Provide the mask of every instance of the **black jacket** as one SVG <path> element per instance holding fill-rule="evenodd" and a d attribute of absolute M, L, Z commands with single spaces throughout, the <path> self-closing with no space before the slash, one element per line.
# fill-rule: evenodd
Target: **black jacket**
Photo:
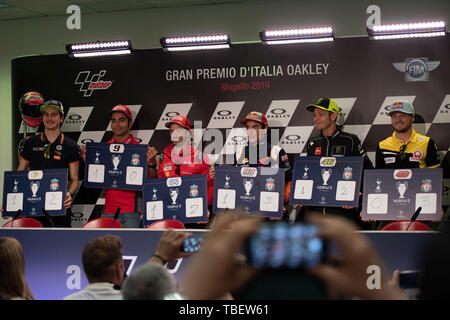
<path fill-rule="evenodd" d="M 321 134 L 318 136 L 311 138 L 307 141 L 307 156 L 363 156 L 363 169 L 374 169 L 373 165 L 371 161 L 368 157 L 365 149 L 363 148 L 359 139 L 356 135 L 344 132 L 337 129 L 332 136 L 326 137 Z M 359 208 L 347 209 L 336 207 L 326 207 L 325 212 L 344 216 L 352 220 L 357 223 L 360 223 L 359 213 L 362 205 L 360 200 Z M 309 210 L 322 211 L 323 207 L 310 207 Z M 361 182 L 361 190 L 363 184 Z"/>
<path fill-rule="evenodd" d="M 373 164 L 367 156 L 366 150 L 363 148 L 359 139 L 356 135 L 344 132 L 338 129 L 332 136 L 326 137 L 321 134 L 318 136 L 311 138 L 307 141 L 307 156 L 363 156 L 363 169 L 374 169 Z"/>
<path fill-rule="evenodd" d="M 264 167 L 281 168 L 285 170 L 285 181 L 287 182 L 292 180 L 292 169 L 287 155 L 284 149 L 278 146 L 273 146 L 265 141 L 254 147 L 250 147 L 250 145 L 244 146 L 237 150 L 234 159 L 234 165 L 256 167 Z"/>

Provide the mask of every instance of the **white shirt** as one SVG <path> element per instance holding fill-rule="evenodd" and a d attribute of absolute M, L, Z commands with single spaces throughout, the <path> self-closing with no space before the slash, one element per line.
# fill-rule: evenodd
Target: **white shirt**
<path fill-rule="evenodd" d="M 64 300 L 123 300 L 122 294 L 120 290 L 113 289 L 114 285 L 115 284 L 106 282 L 99 283 L 94 283 L 90 284 L 80 291 L 67 296 L 62 299 Z"/>

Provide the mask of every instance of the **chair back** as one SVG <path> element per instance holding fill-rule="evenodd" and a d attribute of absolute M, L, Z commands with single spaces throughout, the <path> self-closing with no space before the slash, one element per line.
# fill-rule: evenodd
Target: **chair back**
<path fill-rule="evenodd" d="M 89 221 L 82 226 L 82 228 L 123 228 L 122 224 L 118 221 L 108 217 L 102 217 Z"/>
<path fill-rule="evenodd" d="M 145 227 L 148 229 L 185 229 L 184 224 L 181 222 L 177 220 L 167 219 L 163 220 L 161 220 L 153 223 Z"/>
<path fill-rule="evenodd" d="M 430 227 L 429 227 L 424 223 L 419 221 L 415 221 L 412 223 L 410 221 L 406 220 L 402 220 L 398 221 L 395 221 L 391 222 L 385 226 L 380 230 L 385 231 L 405 231 L 408 229 L 408 231 L 431 231 Z M 411 223 L 411 226 L 408 228 L 408 225 Z"/>
<path fill-rule="evenodd" d="M 43 225 L 37 220 L 32 218 L 22 217 L 24 218 L 20 218 L 13 220 L 9 221 L 2 226 L 5 228 L 20 228 L 43 228 Z"/>

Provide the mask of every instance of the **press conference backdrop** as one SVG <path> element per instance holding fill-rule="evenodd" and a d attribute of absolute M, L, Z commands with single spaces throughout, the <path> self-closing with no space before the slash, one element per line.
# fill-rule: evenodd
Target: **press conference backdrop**
<path fill-rule="evenodd" d="M 23 129 L 17 103 L 25 92 L 34 90 L 42 93 L 46 99 L 61 100 L 67 113 L 61 130 L 79 143 L 108 141 L 112 137 L 107 111 L 118 103 L 128 105 L 134 115 L 133 134 L 143 143 L 153 145 L 161 152 L 169 142 L 169 131 L 164 125 L 175 113 L 185 115 L 192 121 L 202 121 L 194 137 L 196 143 L 202 140 L 215 140 L 211 137 L 212 129 L 218 129 L 224 136 L 215 141 L 220 145 L 213 150 L 209 141 L 201 143 L 205 153 L 224 160 L 223 155 L 234 153 L 235 147 L 245 143 L 245 133 L 238 121 L 252 110 L 264 112 L 267 116 L 271 127 L 279 129 L 280 144 L 291 157 L 303 152 L 308 138 L 318 133 L 313 126 L 312 114 L 305 110 L 305 106 L 324 96 L 332 97 L 343 110 L 344 130 L 358 135 L 373 161 L 377 142 L 393 133 L 385 107 L 399 97 L 412 101 L 417 112 L 415 128 L 418 132 L 432 136 L 440 151 L 447 152 L 450 142 L 446 135 L 450 128 L 450 56 L 450 40 L 447 36 L 438 38 L 371 41 L 366 37 L 337 39 L 329 43 L 270 46 L 259 44 L 234 44 L 230 49 L 194 52 L 165 52 L 161 49 L 137 50 L 130 56 L 75 59 L 65 54 L 18 58 L 12 61 L 12 87 L 15 146 L 23 138 Z M 101 208 L 100 190 L 82 188 L 75 199 L 73 226 L 78 226 L 87 221 L 92 212 Z"/>

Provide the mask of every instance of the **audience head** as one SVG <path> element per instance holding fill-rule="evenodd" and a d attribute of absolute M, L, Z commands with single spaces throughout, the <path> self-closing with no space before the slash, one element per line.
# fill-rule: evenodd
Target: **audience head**
<path fill-rule="evenodd" d="M 168 295 L 175 293 L 177 291 L 175 278 L 167 271 L 163 265 L 155 263 L 147 263 L 133 271 L 125 281 L 123 287 L 123 294 L 124 300 L 161 300 Z"/>
<path fill-rule="evenodd" d="M 34 299 L 34 298 L 27 284 L 25 276 L 25 260 L 22 247 L 19 241 L 13 238 L 7 237 L 0 237 L 0 288 L 1 294 L 4 299 L 18 298 L 29 299 Z"/>
<path fill-rule="evenodd" d="M 83 268 L 88 279 L 89 283 L 104 282 L 111 282 L 117 285 L 121 285 L 125 271 L 122 256 L 122 242 L 118 236 L 110 235 L 104 235 L 89 241 L 85 246 L 82 253 Z"/>

